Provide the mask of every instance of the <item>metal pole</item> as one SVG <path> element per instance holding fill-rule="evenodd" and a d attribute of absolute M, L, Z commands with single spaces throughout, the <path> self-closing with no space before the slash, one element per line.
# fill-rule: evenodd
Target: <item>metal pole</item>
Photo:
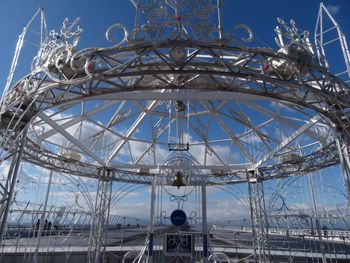
<path fill-rule="evenodd" d="M 139 28 L 139 23 L 140 9 L 140 5 L 139 0 L 136 0 L 136 6 L 135 4 L 136 10 L 136 12 L 134 24 L 134 29 L 136 29 L 136 33 Z"/>
<path fill-rule="evenodd" d="M 103 248 L 102 257 L 102 262 L 104 262 L 106 261 L 105 256 L 106 258 L 106 250 L 108 234 L 108 226 L 110 214 L 111 199 L 112 193 L 113 183 L 111 180 L 111 184 L 109 188 L 108 201 L 108 207 L 106 219 L 105 224 L 105 229 L 104 238 L 105 240 Z M 108 177 L 110 177 L 110 170 L 107 170 Z"/>
<path fill-rule="evenodd" d="M 51 185 L 53 172 L 54 171 L 50 170 L 49 179 L 46 194 L 44 203 L 43 212 L 41 216 L 38 233 L 37 236 L 37 242 L 34 255 L 34 259 L 33 262 L 36 263 L 38 262 L 38 253 L 40 245 L 42 230 L 43 232 L 43 223 L 45 219 L 46 214 L 46 210 L 49 196 L 50 192 Z"/>
<path fill-rule="evenodd" d="M 10 189 L 7 193 L 7 198 L 5 205 L 5 209 L 3 214 L 2 219 L 0 230 L 0 245 L 2 245 L 3 239 L 5 232 L 7 221 L 8 216 L 12 200 L 15 187 L 17 181 L 18 173 L 20 165 L 22 155 L 26 137 L 27 131 L 27 129 L 25 129 L 22 134 L 21 142 L 19 150 L 16 157 L 14 155 L 11 166 L 15 168 L 11 169 L 10 170 L 9 176 L 12 176 L 11 185 L 10 184 Z"/>
<path fill-rule="evenodd" d="M 219 39 L 222 40 L 223 33 L 222 20 L 221 12 L 222 4 L 221 0 L 217 0 L 217 4 L 218 20 L 218 25 L 219 35 Z"/>
<path fill-rule="evenodd" d="M 110 206 L 111 196 L 112 181 L 110 179 L 110 171 L 104 167 L 100 171 L 99 177 L 98 187 L 96 195 L 96 203 L 94 211 L 93 222 L 92 220 L 89 242 L 88 252 L 86 261 L 90 263 L 94 262 L 97 263 L 103 260 L 103 254 L 101 254 L 101 247 L 103 251 L 107 241 L 106 238 L 106 234 L 108 223 L 108 219 Z"/>
<path fill-rule="evenodd" d="M 320 248 L 322 256 L 322 261 L 323 263 L 327 263 L 327 262 L 324 250 L 324 245 L 322 237 L 321 229 L 318 214 L 316 204 L 316 198 L 315 196 L 313 184 L 311 175 L 309 172 L 308 177 L 309 183 L 312 196 L 313 209 L 314 211 L 316 223 L 317 233 L 320 243 Z"/>
<path fill-rule="evenodd" d="M 151 192 L 151 200 L 150 219 L 149 234 L 148 253 L 148 262 L 152 263 L 153 261 L 153 249 L 154 231 L 154 218 L 155 206 L 156 192 L 155 194 L 156 187 L 156 183 L 157 177 L 155 177 L 152 183 Z"/>
<path fill-rule="evenodd" d="M 204 182 L 203 183 L 201 186 L 202 194 L 202 223 L 203 241 L 203 263 L 208 263 L 208 236 L 207 217 L 207 208 L 206 203 L 207 205 L 206 194 L 206 186 Z"/>
<path fill-rule="evenodd" d="M 12 62 L 9 74 L 7 78 L 6 84 L 4 89 L 3 92 L 2 99 L 6 95 L 8 90 L 10 87 L 12 83 L 13 77 L 16 71 L 18 62 L 22 48 L 24 41 L 25 35 L 26 37 L 27 32 L 34 20 L 38 15 L 41 11 L 41 8 L 39 8 L 33 16 L 28 23 L 23 29 L 22 33 L 19 35 L 14 56 Z"/>
<path fill-rule="evenodd" d="M 341 170 L 341 174 L 344 181 L 345 187 L 347 194 L 347 199 L 349 205 L 350 203 L 350 187 L 349 174 L 349 170 L 347 164 L 347 163 L 344 159 L 345 156 L 344 156 L 340 143 L 339 139 L 336 139 L 336 145 L 338 152 L 340 162 Z"/>
<path fill-rule="evenodd" d="M 256 228 L 257 222 L 256 224 L 255 208 L 255 204 L 253 196 L 252 182 L 251 181 L 249 172 L 247 172 L 248 184 L 248 189 L 249 199 L 251 218 L 251 223 L 252 241 L 254 261 L 256 263 L 258 262 L 258 251 L 257 247 L 258 241 Z"/>

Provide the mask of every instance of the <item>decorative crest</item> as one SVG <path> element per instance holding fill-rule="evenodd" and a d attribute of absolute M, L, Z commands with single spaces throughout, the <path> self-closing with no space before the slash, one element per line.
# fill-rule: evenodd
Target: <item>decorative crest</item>
<path fill-rule="evenodd" d="M 295 21 L 291 19 L 289 24 L 280 18 L 277 18 L 277 20 L 280 25 L 281 26 L 276 26 L 275 31 L 277 33 L 277 37 L 275 37 L 275 40 L 278 46 L 282 49 L 288 48 L 289 47 L 293 45 L 294 46 L 305 50 L 312 54 L 314 54 L 314 53 L 309 37 L 309 32 L 304 30 L 305 31 L 300 32 L 296 25 Z"/>
<path fill-rule="evenodd" d="M 67 64 L 73 53 L 74 48 L 78 45 L 80 36 L 82 30 L 78 24 L 80 19 L 81 18 L 76 18 L 69 26 L 69 21 L 66 17 L 63 22 L 62 27 L 59 32 L 59 33 L 54 30 L 51 30 L 48 37 L 41 47 L 37 56 L 33 60 L 32 68 L 34 68 L 46 64 L 54 64 L 58 67 L 61 67 L 57 64 L 64 62 L 63 61 Z"/>
<path fill-rule="evenodd" d="M 133 32 L 128 36 L 128 40 L 135 41 L 140 41 L 148 39 L 154 40 L 163 39 L 184 40 L 189 39 L 203 41 L 216 41 L 218 40 L 228 42 L 233 41 L 240 46 L 241 42 L 235 38 L 232 31 L 243 30 L 248 34 L 248 37 L 243 37 L 241 40 L 245 42 L 250 42 L 254 35 L 248 26 L 241 24 L 238 25 L 228 32 L 224 32 L 221 23 L 221 6 L 220 1 L 214 4 L 212 0 L 143 0 L 131 0 L 136 9 L 135 27 Z M 140 17 L 140 13 L 145 16 Z"/>
<path fill-rule="evenodd" d="M 211 0 L 163 0 L 159 1 L 151 0 L 144 3 L 137 3 L 133 2 L 137 9 L 145 15 L 146 21 L 143 25 L 136 25 L 134 34 L 134 38 L 139 38 L 141 33 L 152 39 L 166 37 L 170 39 L 185 39 L 189 38 L 202 39 L 206 39 L 215 38 L 214 33 L 219 30 L 213 22 L 213 15 L 216 9 Z"/>

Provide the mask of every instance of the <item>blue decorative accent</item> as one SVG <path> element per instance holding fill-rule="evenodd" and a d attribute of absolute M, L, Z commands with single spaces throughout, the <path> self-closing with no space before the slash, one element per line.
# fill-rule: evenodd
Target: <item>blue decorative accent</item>
<path fill-rule="evenodd" d="M 170 217 L 171 223 L 175 226 L 180 226 L 184 225 L 187 219 L 186 213 L 182 210 L 178 209 L 172 212 Z"/>
<path fill-rule="evenodd" d="M 207 235 L 205 234 L 203 234 L 203 255 L 206 259 L 208 256 L 208 244 Z"/>

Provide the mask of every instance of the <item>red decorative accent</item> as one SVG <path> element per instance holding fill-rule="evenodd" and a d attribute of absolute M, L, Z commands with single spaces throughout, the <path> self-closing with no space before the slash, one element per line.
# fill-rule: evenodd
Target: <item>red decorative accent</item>
<path fill-rule="evenodd" d="M 267 72 L 270 68 L 269 64 L 265 63 L 264 63 L 262 68 L 263 72 Z"/>
<path fill-rule="evenodd" d="M 94 63 L 89 63 L 87 66 L 87 70 L 89 73 L 93 72 L 94 68 Z"/>
<path fill-rule="evenodd" d="M 180 15 L 176 15 L 176 20 L 177 22 L 181 22 L 181 16 Z"/>

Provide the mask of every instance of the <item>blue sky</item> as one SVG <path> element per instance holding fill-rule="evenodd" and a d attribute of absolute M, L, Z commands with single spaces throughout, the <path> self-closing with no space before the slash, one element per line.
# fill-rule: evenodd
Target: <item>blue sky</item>
<path fill-rule="evenodd" d="M 130 1 L 126 0 L 110 1 L 74 1 L 70 0 L 54 1 L 15 0 L 9 1 L 0 0 L 0 7 L 1 13 L 0 20 L 0 90 L 3 89 L 10 66 L 18 36 L 21 32 L 23 27 L 39 7 L 43 7 L 46 11 L 48 29 L 59 30 L 63 20 L 67 17 L 72 21 L 77 17 L 81 17 L 80 24 L 83 30 L 79 47 L 98 46 L 104 46 L 108 44 L 104 38 L 105 31 L 111 25 L 118 22 L 125 24 L 131 31 L 134 17 L 134 9 Z M 223 0 L 223 24 L 226 31 L 238 24 L 244 23 L 252 29 L 256 37 L 271 47 L 277 49 L 274 39 L 275 35 L 273 30 L 277 24 L 276 18 L 279 17 L 287 21 L 292 18 L 296 21 L 298 28 L 309 30 L 312 36 L 315 26 L 320 1 L 306 0 L 287 1 L 287 0 L 260 1 Z M 350 9 L 350 2 L 346 0 L 339 0 L 335 1 L 323 1 L 330 9 L 346 35 L 350 39 L 350 19 L 347 14 Z M 149 200 L 144 198 L 149 195 L 149 188 L 145 188 L 137 194 L 132 195 L 131 201 L 123 203 L 121 210 L 127 213 L 131 213 L 128 209 L 131 203 L 137 203 L 140 210 Z M 224 193 L 219 193 L 218 189 L 213 189 L 207 192 L 216 201 L 211 203 L 212 209 L 219 203 L 225 207 L 224 201 L 227 208 L 232 206 L 230 197 Z M 29 68 L 29 59 L 24 52 L 24 59 L 28 64 L 21 64 L 20 73 L 24 75 Z M 43 189 L 35 198 L 39 202 L 44 193 Z M 301 203 L 305 201 L 300 198 L 295 197 L 295 202 Z M 246 185 L 237 188 L 241 191 L 246 191 Z M 303 178 L 300 184 L 306 184 Z M 336 199 L 329 201 L 336 203 Z M 329 174 L 335 171 L 331 170 Z"/>

